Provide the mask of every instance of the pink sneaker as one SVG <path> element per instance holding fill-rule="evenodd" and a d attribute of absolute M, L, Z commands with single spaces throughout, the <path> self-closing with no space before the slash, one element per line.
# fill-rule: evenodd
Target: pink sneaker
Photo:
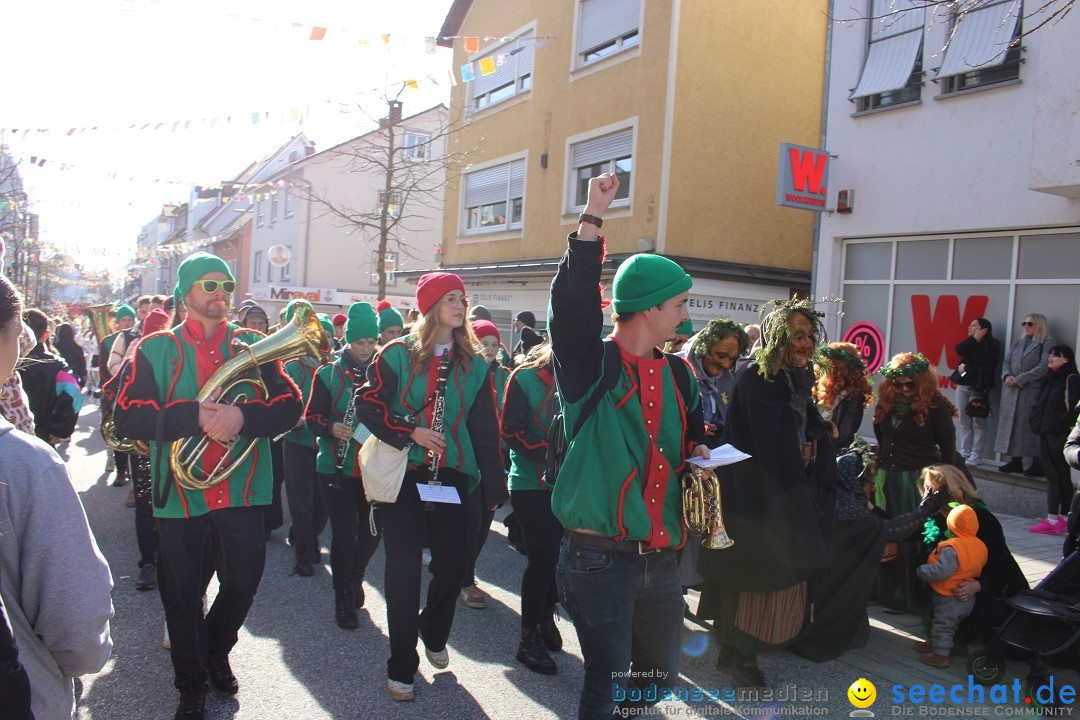
<path fill-rule="evenodd" d="M 1028 527 L 1028 531 L 1033 533 L 1051 535 L 1057 536 L 1062 535 L 1066 532 L 1066 523 L 1064 518 L 1059 515 L 1056 522 L 1051 522 L 1048 518 L 1044 518 L 1038 523 Z"/>

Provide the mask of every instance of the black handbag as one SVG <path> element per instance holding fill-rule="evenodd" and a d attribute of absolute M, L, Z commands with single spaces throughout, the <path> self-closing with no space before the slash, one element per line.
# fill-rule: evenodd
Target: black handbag
<path fill-rule="evenodd" d="M 986 391 L 973 389 L 969 400 L 964 410 L 966 415 L 973 418 L 987 418 L 992 414 L 992 410 L 989 395 Z"/>

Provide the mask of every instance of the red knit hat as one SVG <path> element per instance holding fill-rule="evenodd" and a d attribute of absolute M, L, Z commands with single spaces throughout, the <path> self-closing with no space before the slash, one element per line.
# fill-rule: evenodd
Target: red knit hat
<path fill-rule="evenodd" d="M 168 325 L 170 318 L 169 314 L 161 308 L 155 308 L 146 316 L 142 322 L 142 335 L 145 336 L 159 331 L 163 329 Z"/>
<path fill-rule="evenodd" d="M 471 325 L 477 337 L 482 338 L 487 336 L 496 338 L 497 341 L 501 343 L 501 336 L 497 327 L 493 322 L 485 320 L 473 320 Z"/>
<path fill-rule="evenodd" d="M 459 290 L 465 294 L 465 287 L 461 278 L 457 274 L 442 272 L 424 274 L 418 281 L 416 291 L 416 301 L 421 315 L 427 315 L 428 311 L 445 295 L 454 290 Z"/>
<path fill-rule="evenodd" d="M 336 326 L 339 325 L 347 323 L 347 316 L 342 313 L 336 313 L 332 318 L 332 325 Z"/>

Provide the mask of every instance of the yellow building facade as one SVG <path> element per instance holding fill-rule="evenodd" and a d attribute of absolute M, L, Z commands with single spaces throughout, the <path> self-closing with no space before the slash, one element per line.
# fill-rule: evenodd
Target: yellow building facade
<path fill-rule="evenodd" d="M 827 2 L 823 0 L 536 0 L 507 3 L 492 0 L 457 0 L 443 23 L 441 43 L 454 46 L 454 74 L 476 77 L 453 88 L 450 114 L 467 119 L 454 144 L 469 155 L 469 164 L 446 185 L 442 266 L 465 275 L 475 302 L 488 306 L 500 321 L 525 308 L 543 315 L 548 284 L 582 207 L 588 177 L 599 171 L 617 171 L 625 187 L 603 220 L 612 273 L 621 258 L 638 251 L 657 252 L 681 261 L 695 279 L 695 326 L 717 315 L 752 322 L 761 300 L 808 288 L 813 241 L 814 213 L 775 206 L 778 147 L 783 141 L 816 147 L 820 141 Z"/>

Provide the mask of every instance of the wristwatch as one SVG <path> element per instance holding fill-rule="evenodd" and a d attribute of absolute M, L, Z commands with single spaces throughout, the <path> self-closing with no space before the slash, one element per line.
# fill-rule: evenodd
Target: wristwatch
<path fill-rule="evenodd" d="M 581 213 L 579 217 L 579 224 L 586 223 L 596 226 L 598 229 L 602 227 L 603 220 L 597 216 L 585 213 Z"/>

